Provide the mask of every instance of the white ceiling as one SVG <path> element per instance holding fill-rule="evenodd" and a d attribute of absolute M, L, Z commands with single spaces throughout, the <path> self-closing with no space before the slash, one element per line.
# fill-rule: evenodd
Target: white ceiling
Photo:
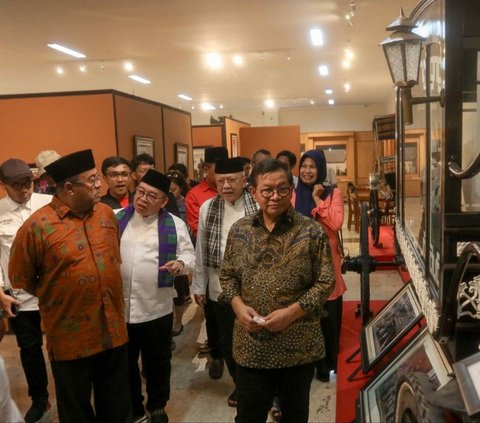
<path fill-rule="evenodd" d="M 357 0 L 353 26 L 349 25 L 343 15 L 351 10 L 350 0 L 44 0 L 1 0 L 0 5 L 0 94 L 10 94 L 105 89 L 114 89 L 187 110 L 205 101 L 217 106 L 223 103 L 225 110 L 262 109 L 265 98 L 274 99 L 278 107 L 307 107 L 313 99 L 316 106 L 326 106 L 328 97 L 324 94 L 325 88 L 333 88 L 336 105 L 383 104 L 391 94 L 392 84 L 379 42 L 387 37 L 386 26 L 398 16 L 402 5 L 408 16 L 418 0 Z M 213 51 L 226 55 L 240 53 L 245 56 L 245 64 L 239 68 L 226 61 L 222 70 L 212 71 L 204 65 L 205 54 Z M 47 47 L 52 42 L 63 44 L 87 54 L 87 60 L 70 58 Z M 152 83 L 146 86 L 130 80 L 122 67 L 124 60 L 129 60 L 135 65 L 135 72 L 150 79 Z M 311 47 L 308 30 L 315 26 L 323 28 L 325 42 L 323 47 Z M 355 55 L 351 69 L 345 70 L 340 66 L 348 40 Z M 330 76 L 323 78 L 317 73 L 320 63 L 330 66 Z M 176 98 L 179 92 L 193 96 L 193 103 Z M 59 64 L 65 68 L 65 74 L 59 77 L 54 70 Z M 353 86 L 348 94 L 342 90 L 345 79 Z M 85 62 L 89 70 L 82 74 L 77 67 Z"/>

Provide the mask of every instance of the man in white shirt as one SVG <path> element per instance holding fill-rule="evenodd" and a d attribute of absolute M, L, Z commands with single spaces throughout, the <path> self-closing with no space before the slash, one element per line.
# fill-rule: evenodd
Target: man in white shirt
<path fill-rule="evenodd" d="M 230 227 L 241 218 L 257 211 L 257 204 L 250 194 L 244 190 L 246 179 L 243 169 L 243 162 L 240 157 L 228 159 L 217 159 L 215 166 L 215 173 L 218 195 L 207 201 L 200 207 L 197 240 L 195 252 L 196 258 L 196 265 L 193 277 L 192 288 L 197 303 L 201 306 L 205 305 L 206 301 L 210 301 L 214 311 L 220 339 L 220 344 L 222 357 L 212 357 L 210 372 L 211 377 L 222 373 L 224 359 L 231 376 L 235 383 L 235 370 L 236 366 L 232 356 L 232 344 L 233 324 L 235 317 L 231 306 L 217 301 L 221 291 L 219 279 L 221 265 Z M 236 407 L 236 396 L 235 391 L 228 397 L 228 405 Z"/>
<path fill-rule="evenodd" d="M 28 386 L 28 394 L 32 399 L 32 405 L 25 415 L 26 423 L 36 422 L 50 414 L 49 409 L 47 384 L 48 380 L 42 348 L 43 341 L 40 323 L 40 317 L 38 305 L 38 298 L 21 289 L 13 290 L 8 275 L 8 265 L 11 247 L 18 230 L 33 212 L 51 202 L 52 196 L 33 193 L 33 175 L 27 163 L 19 159 L 11 159 L 4 161 L 0 167 L 0 184 L 8 195 L 0 200 L 0 304 L 9 320 L 11 328 L 15 334 L 20 351 L 21 360 Z"/>
<path fill-rule="evenodd" d="M 175 276 L 188 273 L 193 270 L 195 259 L 194 251 L 186 225 L 181 219 L 167 212 L 164 208 L 168 201 L 170 179 L 154 169 L 148 169 L 136 189 L 132 206 L 127 207 L 117 214 L 121 236 L 121 255 L 123 261 L 121 267 L 129 343 L 130 387 L 135 422 L 168 423 L 168 417 L 164 409 L 170 395 L 171 352 L 170 345 L 172 337 L 173 313 L 173 298 L 177 295 L 172 283 Z M 150 415 L 150 420 L 146 417 L 143 403 L 142 388 L 138 360 L 141 352 L 146 378 L 147 403 L 146 408 Z"/>

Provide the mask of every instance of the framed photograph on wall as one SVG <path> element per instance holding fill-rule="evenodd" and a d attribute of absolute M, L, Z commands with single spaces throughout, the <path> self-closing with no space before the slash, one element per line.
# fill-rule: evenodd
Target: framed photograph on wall
<path fill-rule="evenodd" d="M 205 149 L 213 146 L 209 145 L 208 146 L 204 146 L 194 147 L 193 150 L 193 165 L 194 179 L 198 181 L 199 181 L 204 178 L 203 177 L 203 166 L 205 155 Z"/>
<path fill-rule="evenodd" d="M 480 413 L 480 352 L 479 352 L 461 360 L 453 364 L 457 381 L 460 389 L 461 395 L 465 404 L 469 417 Z"/>
<path fill-rule="evenodd" d="M 365 373 L 369 371 L 386 353 L 392 349 L 395 345 L 413 326 L 419 322 L 423 315 L 411 282 L 404 285 L 382 309 L 362 328 L 361 337 L 361 346 L 362 368 Z"/>
<path fill-rule="evenodd" d="M 366 423 L 377 422 L 393 422 L 395 418 L 395 405 L 397 384 L 405 377 L 418 377 L 418 373 L 431 382 L 432 389 L 438 389 L 450 381 L 451 368 L 447 359 L 440 346 L 434 340 L 427 328 L 424 328 L 409 341 L 387 365 L 370 380 L 360 392 L 359 398 L 362 421 Z"/>
<path fill-rule="evenodd" d="M 175 143 L 175 162 L 178 163 L 184 164 L 188 169 L 189 165 L 189 161 L 188 159 L 189 151 L 189 147 L 187 144 L 179 143 Z"/>
<path fill-rule="evenodd" d="M 231 150 L 231 157 L 238 157 L 239 151 L 238 141 L 238 137 L 237 134 L 233 133 L 230 134 L 231 147 L 230 152 Z"/>
<path fill-rule="evenodd" d="M 152 157 L 155 158 L 154 151 L 154 139 L 152 138 L 140 136 L 134 136 L 134 147 L 135 155 L 144 154 L 148 154 Z"/>

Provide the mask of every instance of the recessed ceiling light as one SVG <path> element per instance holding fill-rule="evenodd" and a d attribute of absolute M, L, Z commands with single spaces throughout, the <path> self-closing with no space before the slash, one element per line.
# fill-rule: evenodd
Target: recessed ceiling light
<path fill-rule="evenodd" d="M 178 94 L 177 97 L 178 97 L 185 100 L 190 101 L 192 100 L 192 97 L 189 96 L 184 94 Z"/>
<path fill-rule="evenodd" d="M 322 46 L 323 44 L 323 35 L 321 30 L 317 28 L 313 29 L 311 29 L 310 32 L 311 41 L 313 46 Z"/>
<path fill-rule="evenodd" d="M 243 65 L 244 61 L 243 57 L 242 56 L 237 54 L 232 57 L 232 61 L 235 65 L 239 66 Z"/>
<path fill-rule="evenodd" d="M 342 65 L 345 69 L 349 69 L 351 66 L 351 61 L 349 59 L 345 59 L 342 61 Z"/>
<path fill-rule="evenodd" d="M 224 107 L 223 104 L 220 104 L 219 107 L 221 109 L 225 108 Z"/>
<path fill-rule="evenodd" d="M 325 94 L 327 95 L 331 95 L 333 94 L 333 90 L 328 88 L 326 89 L 325 90 Z"/>
<path fill-rule="evenodd" d="M 56 67 L 56 73 L 60 75 L 63 75 L 64 74 L 64 70 L 61 66 L 57 66 L 59 67 Z"/>
<path fill-rule="evenodd" d="M 195 110 L 195 106 L 193 104 L 191 108 L 193 110 Z"/>
<path fill-rule="evenodd" d="M 265 100 L 265 106 L 269 108 L 274 108 L 275 104 L 274 100 L 272 99 L 269 99 Z"/>
<path fill-rule="evenodd" d="M 140 83 L 145 84 L 150 84 L 151 82 L 151 81 L 138 75 L 132 74 L 133 75 L 128 75 L 128 77 Z"/>
<path fill-rule="evenodd" d="M 50 43 L 52 44 L 47 44 L 50 48 L 54 49 L 68 55 L 78 58 L 86 58 L 86 54 L 85 56 L 84 54 L 66 47 L 55 43 Z"/>
<path fill-rule="evenodd" d="M 351 86 L 349 82 L 345 82 L 344 84 L 344 88 L 345 92 L 349 92 L 351 88 Z"/>
<path fill-rule="evenodd" d="M 205 102 L 201 104 L 201 106 L 202 110 L 207 111 L 212 110 L 216 110 L 216 108 L 210 104 Z"/>
<path fill-rule="evenodd" d="M 328 102 L 329 105 L 334 105 L 335 103 L 334 99 L 329 99 Z"/>
<path fill-rule="evenodd" d="M 86 65 L 80 65 L 79 68 L 80 72 L 86 72 L 87 68 Z"/>
<path fill-rule="evenodd" d="M 217 69 L 221 67 L 222 65 L 222 60 L 221 56 L 217 53 L 209 53 L 207 56 L 207 65 L 213 69 Z"/>
<path fill-rule="evenodd" d="M 315 104 L 315 101 L 314 100 L 310 100 L 310 104 L 313 105 Z"/>
<path fill-rule="evenodd" d="M 129 72 L 132 71 L 133 71 L 134 67 L 132 63 L 127 61 L 125 61 L 123 66 L 125 71 Z"/>
<path fill-rule="evenodd" d="M 345 50 L 345 56 L 348 60 L 352 60 L 354 56 L 352 49 L 350 47 L 346 47 Z"/>
<path fill-rule="evenodd" d="M 328 67 L 329 66 L 324 65 L 320 65 L 318 69 L 321 76 L 327 76 L 329 74 Z"/>

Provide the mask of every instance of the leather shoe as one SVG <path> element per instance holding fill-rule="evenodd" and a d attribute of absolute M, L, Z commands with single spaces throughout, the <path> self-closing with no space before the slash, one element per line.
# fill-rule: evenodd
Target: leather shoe
<path fill-rule="evenodd" d="M 169 421 L 168 416 L 163 408 L 161 409 L 155 410 L 150 413 L 150 423 L 168 423 Z"/>
<path fill-rule="evenodd" d="M 224 368 L 224 363 L 223 359 L 213 359 L 209 370 L 209 374 L 210 378 L 215 379 L 219 379 L 222 377 Z"/>

